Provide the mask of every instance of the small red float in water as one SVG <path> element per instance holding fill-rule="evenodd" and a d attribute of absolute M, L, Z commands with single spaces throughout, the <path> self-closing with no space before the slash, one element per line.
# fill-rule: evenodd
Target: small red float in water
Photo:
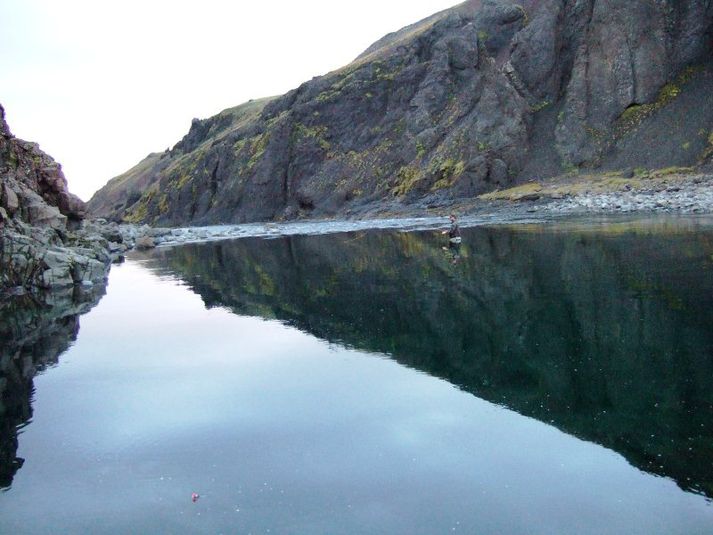
<path fill-rule="evenodd" d="M 195 503 L 200 498 L 199 494 L 198 494 L 194 492 L 194 493 L 191 494 L 191 501 Z"/>

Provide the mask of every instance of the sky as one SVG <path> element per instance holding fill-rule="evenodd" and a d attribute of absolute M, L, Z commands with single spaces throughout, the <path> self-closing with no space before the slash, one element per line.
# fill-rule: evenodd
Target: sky
<path fill-rule="evenodd" d="M 354 3 L 316 0 L 243 2 L 238 1 L 126 0 L 105 3 L 89 0 L 0 0 L 0 97 L 10 129 L 16 137 L 36 142 L 62 166 L 71 191 L 86 200 L 111 178 L 131 168 L 150 153 L 162 151 L 178 142 L 188 131 L 192 117 L 205 118 L 250 99 L 283 94 L 303 82 L 347 64 L 381 36 L 460 2 L 456 0 L 360 0 Z"/>

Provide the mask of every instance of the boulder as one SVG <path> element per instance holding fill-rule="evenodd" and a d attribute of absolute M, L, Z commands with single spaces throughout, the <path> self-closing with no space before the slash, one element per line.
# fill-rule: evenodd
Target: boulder
<path fill-rule="evenodd" d="M 41 278 L 39 282 L 40 287 L 46 289 L 61 288 L 74 285 L 74 279 L 72 275 L 71 266 L 68 264 L 48 269 L 42 272 Z"/>
<path fill-rule="evenodd" d="M 93 259 L 85 257 L 75 257 L 72 266 L 71 274 L 74 283 L 95 283 L 103 281 L 106 277 L 107 272 L 106 265 L 103 263 Z"/>
<path fill-rule="evenodd" d="M 65 229 L 67 225 L 67 217 L 61 213 L 58 208 L 44 203 L 38 202 L 24 207 L 24 211 L 28 223 L 35 226 L 41 226 L 50 227 L 56 229 Z"/>
<path fill-rule="evenodd" d="M 2 186 L 2 194 L 0 197 L 0 202 L 2 207 L 6 210 L 8 215 L 12 217 L 17 211 L 19 207 L 19 200 L 16 193 L 13 190 L 6 182 Z"/>
<path fill-rule="evenodd" d="M 137 238 L 135 244 L 135 248 L 138 250 L 146 250 L 151 249 L 156 247 L 156 245 L 153 237 L 149 236 L 142 236 Z"/>

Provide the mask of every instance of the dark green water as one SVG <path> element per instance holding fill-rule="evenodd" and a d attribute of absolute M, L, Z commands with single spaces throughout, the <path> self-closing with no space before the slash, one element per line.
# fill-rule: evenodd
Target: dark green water
<path fill-rule="evenodd" d="M 434 233 L 375 232 L 244 240 L 162 249 L 113 269 L 105 298 L 79 321 L 77 309 L 33 329 L 38 336 L 22 341 L 16 321 L 3 348 L 2 484 L 8 488 L 0 497 L 0 533 L 188 533 L 710 533 L 713 525 L 713 236 L 710 220 L 662 219 L 601 224 L 585 223 L 466 229 L 460 251 L 443 250 L 443 237 Z M 59 365 L 33 378 L 34 371 L 59 357 Z M 48 348 L 42 328 L 64 343 Z M 17 313 L 5 308 L 4 325 Z"/>

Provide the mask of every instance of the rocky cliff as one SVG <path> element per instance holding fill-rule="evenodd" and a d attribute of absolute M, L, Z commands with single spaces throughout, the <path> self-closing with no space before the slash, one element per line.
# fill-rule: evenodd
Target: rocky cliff
<path fill-rule="evenodd" d="M 39 149 L 38 145 L 15 138 L 6 123 L 4 109 L 0 105 L 0 299 L 7 290 L 17 291 L 66 287 L 79 283 L 89 284 L 102 281 L 107 276 L 112 254 L 124 250 L 123 239 L 116 228 L 101 227 L 85 223 L 86 206 L 79 198 L 70 193 L 60 165 Z"/>
<path fill-rule="evenodd" d="M 713 152 L 713 68 L 713 3 L 708 0 L 471 0 L 382 38 L 346 67 L 314 79 L 283 96 L 249 102 L 205 120 L 194 120 L 189 132 L 171 151 L 152 155 L 124 175 L 114 178 L 88 202 L 92 213 L 117 220 L 166 224 L 240 222 L 357 212 L 366 206 L 416 203 L 427 206 L 473 196 L 521 181 L 587 168 L 619 169 L 696 165 Z"/>

